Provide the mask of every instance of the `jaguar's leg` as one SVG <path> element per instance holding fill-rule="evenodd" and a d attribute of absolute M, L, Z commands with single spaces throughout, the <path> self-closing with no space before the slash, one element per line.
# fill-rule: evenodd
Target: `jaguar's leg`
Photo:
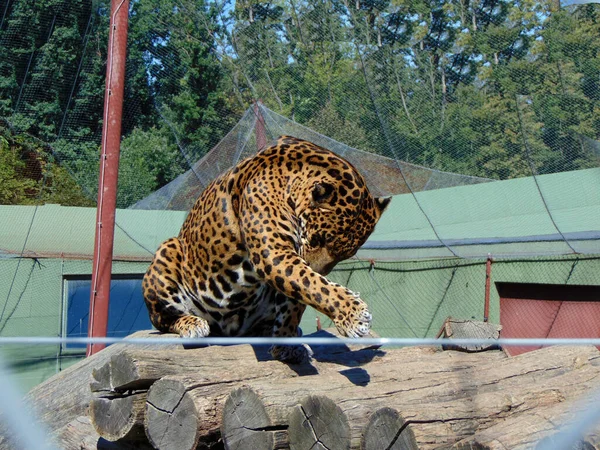
<path fill-rule="evenodd" d="M 182 263 L 184 256 L 184 251 L 181 241 L 176 238 L 171 238 L 163 243 L 158 249 L 148 270 L 145 275 L 142 283 L 145 302 L 148 308 L 151 322 L 159 331 L 176 333 L 183 337 L 194 338 L 207 336 L 210 330 L 208 322 L 203 318 L 190 314 L 185 305 L 182 289 L 183 276 Z"/>
<path fill-rule="evenodd" d="M 275 321 L 272 332 L 272 337 L 295 337 L 299 336 L 299 326 L 301 319 L 306 307 L 306 305 L 283 295 L 277 292 L 276 299 L 277 305 Z M 305 362 L 311 360 L 312 352 L 307 345 L 275 345 L 271 347 L 270 352 L 275 359 L 292 364 Z"/>
<path fill-rule="evenodd" d="M 281 229 L 289 215 L 259 195 L 248 194 L 243 199 L 241 212 L 243 225 L 249 230 L 245 234 L 245 239 L 250 251 L 250 255 L 258 275 L 280 293 L 316 309 L 331 318 L 342 335 L 355 338 L 367 335 L 370 329 L 372 317 L 365 302 L 357 294 L 342 286 L 329 280 L 312 269 L 298 254 L 294 246 L 294 237 L 291 230 L 287 236 L 280 230 L 279 235 L 287 238 L 273 244 L 268 226 L 262 222 L 255 226 L 253 212 L 254 208 L 268 210 L 266 222 L 273 228 Z M 294 229 L 294 225 L 290 223 L 285 227 L 290 230 Z"/>

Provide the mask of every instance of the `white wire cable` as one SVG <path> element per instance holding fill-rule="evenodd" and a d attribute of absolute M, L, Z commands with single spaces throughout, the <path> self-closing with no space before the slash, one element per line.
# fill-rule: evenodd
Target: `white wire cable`
<path fill-rule="evenodd" d="M 7 425 L 12 432 L 10 435 L 14 440 L 12 443 L 19 446 L 15 448 L 26 450 L 58 450 L 46 438 L 47 434 L 43 426 L 38 422 L 33 419 L 31 412 L 27 409 L 22 400 L 22 396 L 13 377 L 0 354 L 0 423 Z M 36 423 L 36 427 L 31 425 Z"/>
<path fill-rule="evenodd" d="M 294 338 L 288 337 L 283 338 L 265 337 L 230 337 L 180 338 L 121 338 L 113 337 L 99 338 L 29 337 L 0 337 L 0 345 L 19 345 L 106 344 L 150 345 L 165 346 L 176 344 L 197 345 L 239 345 L 243 344 L 256 345 L 327 345 L 394 346 L 403 347 L 426 346 L 520 346 L 534 347 L 555 345 L 568 346 L 600 346 L 600 338 L 511 338 L 489 339 L 407 338 L 360 338 L 310 337 L 306 336 Z"/>
<path fill-rule="evenodd" d="M 600 423 L 600 390 L 598 390 L 582 406 L 584 411 L 577 413 L 577 419 L 569 422 L 563 425 L 558 433 L 542 440 L 536 448 L 538 450 L 572 450 L 580 447 L 576 446 L 582 438 Z"/>

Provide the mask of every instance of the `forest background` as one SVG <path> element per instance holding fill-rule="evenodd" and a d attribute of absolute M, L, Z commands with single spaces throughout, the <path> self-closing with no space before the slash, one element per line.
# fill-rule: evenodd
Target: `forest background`
<path fill-rule="evenodd" d="M 225 135 L 257 98 L 270 109 L 355 148 L 450 172 L 495 179 L 504 179 L 597 166 L 600 131 L 600 9 L 598 4 L 563 6 L 558 1 L 506 0 L 283 0 L 271 1 L 131 0 L 118 205 L 126 208 L 185 172 Z M 0 5 L 0 204 L 38 204 L 46 202 L 87 206 L 95 205 L 107 53 L 109 2 L 90 0 L 1 0 Z"/>

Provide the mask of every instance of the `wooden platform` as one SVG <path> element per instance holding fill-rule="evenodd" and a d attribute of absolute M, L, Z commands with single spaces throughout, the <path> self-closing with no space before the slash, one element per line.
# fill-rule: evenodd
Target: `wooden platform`
<path fill-rule="evenodd" d="M 314 359 L 310 364 L 292 366 L 270 360 L 266 349 L 242 345 L 184 349 L 180 339 L 174 337 L 172 346 L 156 348 L 118 344 L 66 370 L 32 390 L 27 398 L 45 423 L 58 447 L 65 449 L 243 449 L 441 449 L 530 449 L 543 439 L 551 439 L 561 425 L 576 420 L 586 408 L 586 401 L 600 384 L 600 354 L 595 347 L 550 347 L 511 358 L 499 350 L 473 353 L 427 348 L 313 347 Z M 600 440 L 593 432 L 582 439 L 587 448 L 598 448 Z M 19 448 L 4 435 L 0 439 L 0 449 Z M 148 336 L 151 332 L 140 332 L 135 337 Z"/>

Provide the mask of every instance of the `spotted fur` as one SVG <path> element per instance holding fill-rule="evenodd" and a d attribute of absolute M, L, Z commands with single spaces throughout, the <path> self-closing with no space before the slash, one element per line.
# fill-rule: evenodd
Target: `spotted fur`
<path fill-rule="evenodd" d="M 366 305 L 355 293 L 325 277 L 338 262 L 353 256 L 371 233 L 389 201 L 371 195 L 362 177 L 351 164 L 327 150 L 306 141 L 284 136 L 275 145 L 244 161 L 212 182 L 200 196 L 186 218 L 178 237 L 167 240 L 158 249 L 143 281 L 144 295 L 152 323 L 160 331 L 177 333 L 184 337 L 225 336 L 263 336 L 286 337 L 298 335 L 298 326 L 306 306 L 311 306 L 331 318 L 341 333 L 351 337 L 359 337 L 369 333 L 371 317 Z M 298 362 L 308 357 L 305 347 L 276 346 L 271 349 L 272 356 L 283 361 Z"/>

